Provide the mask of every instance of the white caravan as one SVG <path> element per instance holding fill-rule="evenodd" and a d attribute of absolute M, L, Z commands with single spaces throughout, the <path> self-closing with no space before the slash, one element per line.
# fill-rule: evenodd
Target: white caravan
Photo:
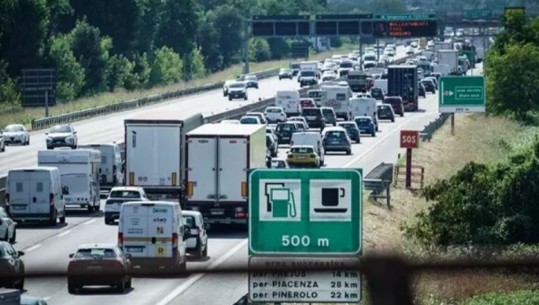
<path fill-rule="evenodd" d="M 122 185 L 124 177 L 123 172 L 123 162 L 121 154 L 120 146 L 115 143 L 111 144 L 91 144 L 79 145 L 78 148 L 85 149 L 93 149 L 101 151 L 101 164 L 99 176 L 100 176 L 100 186 L 113 186 Z"/>
<path fill-rule="evenodd" d="M 349 100 L 353 95 L 352 91 L 348 85 L 344 86 L 329 84 L 331 85 L 321 85 L 320 90 L 326 93 L 322 95 L 321 107 L 332 107 L 334 110 L 337 117 L 346 120 L 350 120 L 349 113 Z"/>
<path fill-rule="evenodd" d="M 100 151 L 91 149 L 77 149 L 75 150 L 68 149 L 64 150 L 38 150 L 38 166 L 56 167 L 60 170 L 62 185 L 67 187 L 69 194 L 65 195 L 64 198 L 66 207 L 86 207 L 90 213 L 95 210 L 99 210 L 100 204 L 100 193 L 99 172 L 101 164 L 101 155 Z"/>
<path fill-rule="evenodd" d="M 287 91 L 277 91 L 275 97 L 275 106 L 282 107 L 287 115 L 288 116 L 296 116 L 300 114 L 300 93 L 296 90 L 289 90 Z"/>

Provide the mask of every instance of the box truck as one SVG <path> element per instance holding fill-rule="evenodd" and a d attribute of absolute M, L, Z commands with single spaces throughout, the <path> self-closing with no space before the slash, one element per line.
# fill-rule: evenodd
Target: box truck
<path fill-rule="evenodd" d="M 417 66 L 413 65 L 393 65 L 388 67 L 388 96 L 402 96 L 404 107 L 406 111 L 418 111 L 418 73 Z"/>
<path fill-rule="evenodd" d="M 247 177 L 251 169 L 266 168 L 266 125 L 206 124 L 192 131 L 187 134 L 187 184 L 184 208 L 188 210 L 196 210 L 201 212 L 208 224 L 247 224 L 248 218 L 248 191 Z"/>
<path fill-rule="evenodd" d="M 172 113 L 150 112 L 142 116 L 124 121 L 125 133 L 125 163 L 124 180 L 126 186 L 142 186 L 149 195 L 162 195 L 174 198 L 178 195 L 181 200 L 181 195 L 185 185 L 185 157 L 186 153 L 185 140 L 185 134 L 203 124 L 203 117 L 200 113 L 182 120 L 177 118 L 177 114 Z"/>
<path fill-rule="evenodd" d="M 296 116 L 300 114 L 300 110 L 301 106 L 300 101 L 301 101 L 300 94 L 297 90 L 285 90 L 283 91 L 277 91 L 275 97 L 275 105 L 283 108 L 286 115 L 289 116 Z"/>
<path fill-rule="evenodd" d="M 64 196 L 64 199 L 66 208 L 73 207 L 86 207 L 89 213 L 100 209 L 100 183 L 99 174 L 101 166 L 101 151 L 92 149 L 78 149 L 74 150 L 68 149 L 63 150 L 38 150 L 38 166 L 51 167 L 56 167 L 60 170 L 62 186 L 67 186 L 69 193 Z"/>
<path fill-rule="evenodd" d="M 459 51 L 457 50 L 440 50 L 437 55 L 439 65 L 446 65 L 448 66 L 450 71 L 449 73 L 454 73 L 458 72 L 459 62 L 458 58 L 459 56 Z"/>

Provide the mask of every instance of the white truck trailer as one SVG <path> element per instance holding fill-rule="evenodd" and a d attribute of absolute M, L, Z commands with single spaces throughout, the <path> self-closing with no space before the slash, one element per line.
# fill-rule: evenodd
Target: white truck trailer
<path fill-rule="evenodd" d="M 449 67 L 450 73 L 453 73 L 458 71 L 459 63 L 459 58 L 458 60 L 459 55 L 457 50 L 441 50 L 437 52 L 438 64 L 441 65 L 446 65 Z"/>
<path fill-rule="evenodd" d="M 124 120 L 125 134 L 125 165 L 124 180 L 126 186 L 138 186 L 143 187 L 148 195 L 163 195 L 172 198 L 181 197 L 185 184 L 185 158 L 186 154 L 185 139 L 186 133 L 204 124 L 202 114 L 197 114 L 182 120 L 178 119 L 179 115 L 174 113 L 151 112 L 138 117 Z"/>
<path fill-rule="evenodd" d="M 100 185 L 99 172 L 101 165 L 101 151 L 92 149 L 78 149 L 74 150 L 68 149 L 62 149 L 58 150 L 38 150 L 38 166 L 51 167 L 57 167 L 60 172 L 62 185 L 68 187 L 69 193 L 64 196 L 65 208 L 76 207 L 86 207 L 89 212 L 100 209 Z"/>
<path fill-rule="evenodd" d="M 186 199 L 183 209 L 200 211 L 208 224 L 247 224 L 248 218 L 248 186 L 247 181 L 249 170 L 266 167 L 266 125 L 206 124 L 192 131 L 187 134 L 187 178 Z"/>

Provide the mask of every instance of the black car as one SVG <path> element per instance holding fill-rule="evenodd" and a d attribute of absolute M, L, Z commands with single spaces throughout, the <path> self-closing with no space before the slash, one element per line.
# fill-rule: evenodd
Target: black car
<path fill-rule="evenodd" d="M 425 89 L 427 92 L 436 93 L 436 89 L 435 85 L 433 81 L 428 79 L 422 79 L 421 82 L 425 88 Z"/>
<path fill-rule="evenodd" d="M 305 118 L 310 129 L 311 128 L 318 128 L 322 131 L 324 129 L 326 125 L 324 117 L 321 108 L 308 107 L 307 108 L 303 108 L 302 111 L 301 116 Z"/>
<path fill-rule="evenodd" d="M 278 154 L 278 145 L 273 138 L 273 136 L 269 134 L 266 134 L 266 146 L 270 153 L 271 158 L 272 157 L 276 157 Z"/>
<path fill-rule="evenodd" d="M 336 126 L 337 122 L 337 118 L 333 108 L 329 107 L 321 107 L 322 113 L 327 124 L 332 124 L 330 125 Z"/>
<path fill-rule="evenodd" d="M 0 241 L 0 287 L 11 288 L 23 290 L 24 286 L 24 278 L 25 268 L 24 263 L 21 258 L 25 253 L 21 251 L 16 251 L 13 246 L 9 243 L 5 241 Z"/>
<path fill-rule="evenodd" d="M 378 120 L 389 120 L 392 122 L 396 121 L 395 120 L 395 114 L 392 107 L 390 105 L 384 104 L 380 104 L 382 105 L 377 105 L 377 108 Z"/>
<path fill-rule="evenodd" d="M 289 79 L 293 79 L 294 73 L 295 72 L 291 69 L 285 68 L 281 68 L 278 76 L 279 80 L 283 79 L 284 78 Z"/>
<path fill-rule="evenodd" d="M 383 101 L 384 97 L 384 94 L 382 89 L 380 88 L 374 87 L 376 88 L 372 88 L 370 93 L 372 98 L 376 99 L 377 100 Z"/>
<path fill-rule="evenodd" d="M 277 136 L 277 141 L 279 145 L 282 144 L 290 144 L 291 139 L 293 133 L 298 131 L 297 128 L 296 124 L 292 122 L 285 122 L 283 123 L 278 123 L 275 129 L 275 132 Z"/>
<path fill-rule="evenodd" d="M 383 103 L 391 105 L 395 114 L 399 114 L 402 118 L 404 115 L 404 110 L 403 99 L 399 96 L 386 96 L 384 99 Z"/>

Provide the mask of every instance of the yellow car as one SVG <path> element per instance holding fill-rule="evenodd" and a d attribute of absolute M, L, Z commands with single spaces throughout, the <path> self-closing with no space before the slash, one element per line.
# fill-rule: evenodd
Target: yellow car
<path fill-rule="evenodd" d="M 320 158 L 315 151 L 313 146 L 307 145 L 293 145 L 290 149 L 287 154 L 287 161 L 290 167 L 298 167 L 303 166 L 320 167 Z"/>

